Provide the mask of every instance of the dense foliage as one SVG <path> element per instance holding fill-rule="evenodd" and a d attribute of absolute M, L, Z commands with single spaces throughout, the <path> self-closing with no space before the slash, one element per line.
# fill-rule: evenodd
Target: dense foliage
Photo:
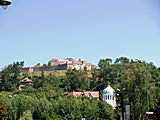
<path fill-rule="evenodd" d="M 10 92 L 6 93 L 7 92 L 1 92 L 0 95 L 0 114 L 2 119 L 6 120 L 6 119 L 10 120 L 14 120 L 18 119 L 23 120 L 40 119 L 45 120 L 43 119 L 50 120 L 54 120 L 52 119 L 59 120 L 79 120 L 82 118 L 82 114 L 83 115 L 87 118 L 99 119 L 103 120 L 103 119 L 107 118 L 111 120 L 114 119 L 114 113 L 112 109 L 108 104 L 98 101 L 94 101 L 90 99 L 86 98 L 82 101 L 82 99 L 80 98 L 76 98 L 72 96 L 64 97 L 66 96 L 54 96 L 53 98 L 47 99 L 47 96 L 40 92 L 27 94 L 23 93 L 16 93 L 14 94 Z M 102 113 L 99 111 L 103 111 L 103 115 L 102 117 L 101 115 Z"/>
<path fill-rule="evenodd" d="M 102 91 L 109 83 L 115 90 L 119 89 L 123 93 L 124 101 L 124 105 L 131 105 L 131 119 L 137 119 L 141 120 L 145 119 L 145 113 L 148 111 L 152 111 L 156 113 L 158 118 L 160 113 L 159 109 L 160 105 L 160 95 L 158 91 L 160 90 L 160 68 L 158 68 L 152 63 L 147 63 L 141 60 L 131 60 L 125 57 L 120 57 L 122 58 L 118 58 L 113 62 L 111 58 L 101 59 L 98 64 L 98 68 L 91 69 L 93 71 L 82 70 L 68 69 L 65 75 L 59 75 L 53 74 L 47 75 L 42 71 L 41 75 L 37 75 L 32 73 L 26 73 L 20 74 L 21 67 L 22 69 L 25 62 L 17 62 L 9 65 L 0 72 L 0 112 L 0 116 L 2 120 L 18 120 L 16 119 L 25 120 L 30 120 L 34 119 L 43 120 L 80 120 L 84 114 L 87 119 L 102 120 L 110 120 L 117 119 L 120 113 L 120 109 L 119 105 L 116 109 L 114 109 L 106 103 L 100 100 L 94 100 L 87 98 L 82 99 L 82 97 L 76 98 L 69 94 L 65 95 L 64 93 L 69 93 L 73 91 Z M 22 91 L 20 91 L 17 89 L 20 84 L 20 80 L 27 77 L 33 80 L 33 83 L 24 87 Z M 117 102 L 120 103 L 120 99 L 117 95 Z"/>

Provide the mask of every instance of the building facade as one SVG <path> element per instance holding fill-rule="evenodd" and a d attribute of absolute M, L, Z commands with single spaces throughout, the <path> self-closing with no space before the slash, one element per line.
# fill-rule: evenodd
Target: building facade
<path fill-rule="evenodd" d="M 89 63 L 85 62 L 87 61 L 77 60 L 79 61 L 72 59 L 74 58 L 66 58 L 61 60 L 55 59 L 51 59 L 49 62 L 51 66 L 55 66 L 62 65 L 66 64 L 67 66 L 67 70 L 69 68 L 78 70 L 81 69 L 91 70 L 94 66 L 93 64 Z"/>
<path fill-rule="evenodd" d="M 103 101 L 107 102 L 109 104 L 114 108 L 116 107 L 116 101 L 115 90 L 109 85 L 108 84 L 107 88 L 105 88 L 102 92 Z"/>

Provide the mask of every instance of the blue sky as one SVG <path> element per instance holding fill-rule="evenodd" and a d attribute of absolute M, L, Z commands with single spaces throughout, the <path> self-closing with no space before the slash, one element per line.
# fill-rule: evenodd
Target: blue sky
<path fill-rule="evenodd" d="M 12 0 L 13 4 L 6 10 L 0 9 L 0 67 L 3 67 L 8 64 L 18 60 L 25 60 L 25 66 L 32 66 L 38 63 L 47 63 L 52 58 L 58 58 L 62 59 L 68 57 L 72 57 L 76 59 L 80 58 L 96 64 L 102 58 L 110 57 L 114 59 L 118 57 L 125 56 L 131 58 L 136 58 L 145 60 L 148 62 L 153 62 L 155 65 L 160 66 L 159 46 L 160 44 L 160 4 L 159 0 L 47 0 L 43 1 L 37 0 Z"/>

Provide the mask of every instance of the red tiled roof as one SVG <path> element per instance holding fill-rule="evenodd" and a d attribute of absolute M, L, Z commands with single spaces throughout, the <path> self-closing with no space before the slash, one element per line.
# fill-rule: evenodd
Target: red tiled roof
<path fill-rule="evenodd" d="M 22 83 L 32 83 L 33 81 L 32 80 L 28 78 L 24 78 L 24 79 L 19 82 Z"/>
<path fill-rule="evenodd" d="M 51 64 L 55 66 L 64 64 L 73 65 L 77 65 L 81 66 L 82 65 L 89 66 L 93 66 L 93 64 L 89 63 L 88 63 L 85 61 L 77 61 L 72 58 L 66 58 L 62 60 L 60 60 L 53 58 L 55 59 L 51 59 L 50 62 L 53 63 Z"/>
<path fill-rule="evenodd" d="M 74 62 L 72 61 L 76 61 L 72 58 L 65 58 L 65 60 L 68 60 Z"/>
<path fill-rule="evenodd" d="M 83 93 L 85 95 L 83 96 L 95 98 L 99 98 L 99 91 L 95 91 L 91 92 L 90 91 L 86 91 L 84 92 L 73 92 L 73 96 L 77 97 L 82 96 Z"/>
<path fill-rule="evenodd" d="M 82 65 L 82 62 L 78 61 L 74 61 L 73 64 L 76 65 L 77 64 L 78 65 Z"/>
<path fill-rule="evenodd" d="M 57 62 L 59 60 L 57 59 L 53 58 L 55 59 L 51 59 L 50 62 Z"/>

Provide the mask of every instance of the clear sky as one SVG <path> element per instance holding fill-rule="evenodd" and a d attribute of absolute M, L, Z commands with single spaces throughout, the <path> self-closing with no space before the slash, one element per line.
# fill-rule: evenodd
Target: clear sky
<path fill-rule="evenodd" d="M 38 63 L 47 63 L 52 58 L 57 58 L 62 59 L 68 57 L 72 57 L 76 59 L 80 58 L 96 64 L 98 63 L 99 59 L 109 57 L 114 59 L 118 57 L 125 56 L 131 58 L 136 58 L 145 60 L 148 62 L 152 62 L 156 65 L 160 66 L 160 53 L 159 55 L 160 47 L 160 0 L 12 0 L 12 5 L 6 10 L 0 9 L 0 67 L 3 67 L 8 64 L 18 60 L 25 60 L 25 66 L 32 66 Z"/>

